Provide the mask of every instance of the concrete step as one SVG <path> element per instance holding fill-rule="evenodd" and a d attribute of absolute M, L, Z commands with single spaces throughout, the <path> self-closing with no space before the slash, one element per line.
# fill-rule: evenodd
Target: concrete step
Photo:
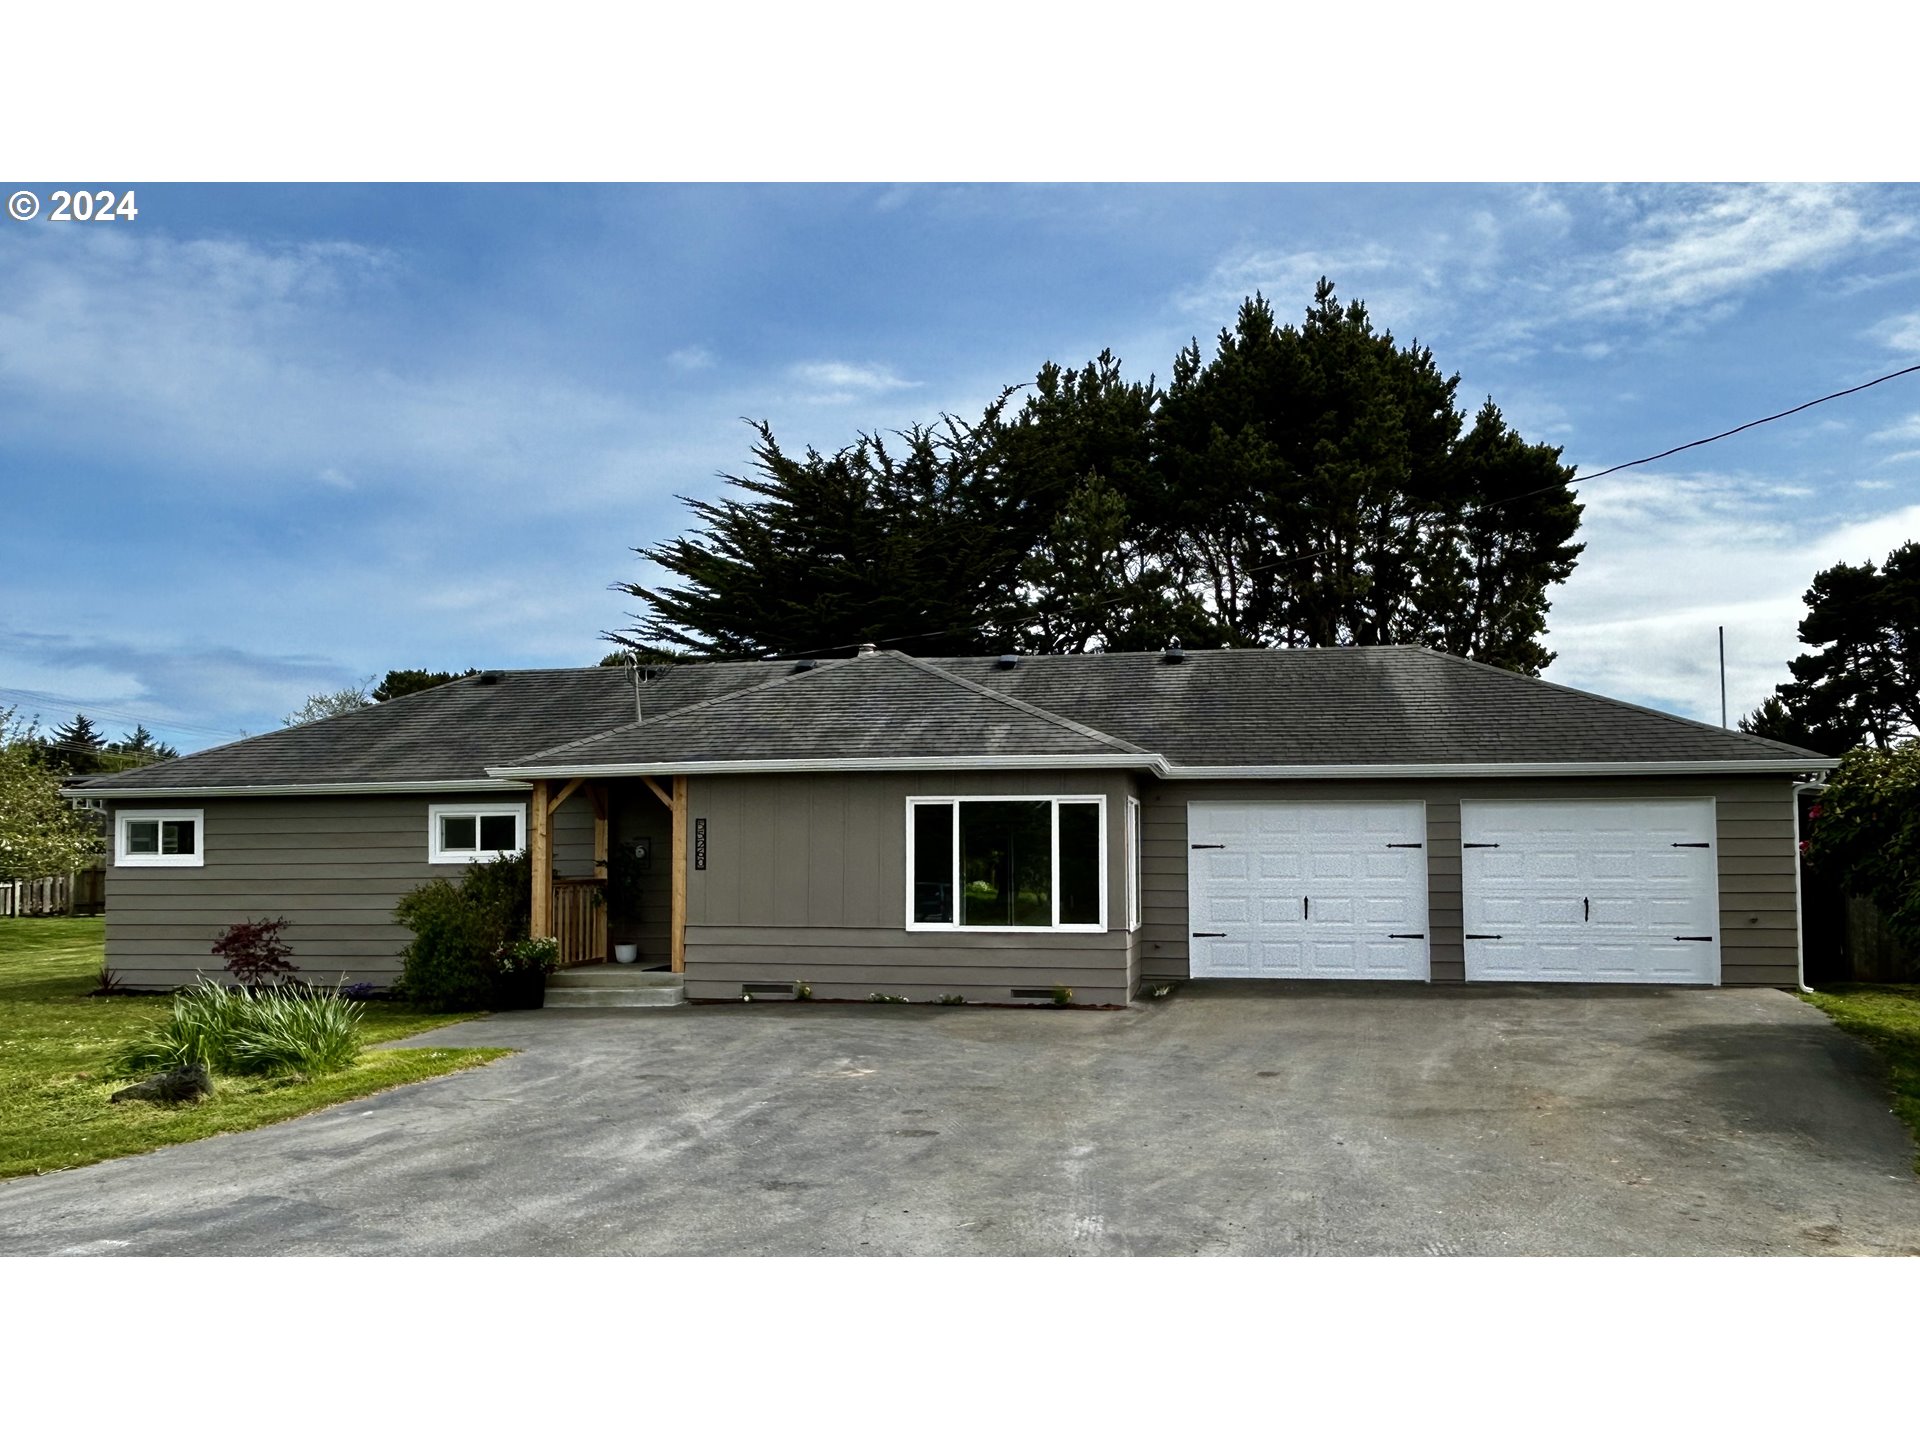
<path fill-rule="evenodd" d="M 631 966 L 604 964 L 567 969 L 549 976 L 543 1001 L 547 1008 L 629 1008 L 671 1006 L 685 1004 L 684 977 L 671 972 L 641 970 Z"/>

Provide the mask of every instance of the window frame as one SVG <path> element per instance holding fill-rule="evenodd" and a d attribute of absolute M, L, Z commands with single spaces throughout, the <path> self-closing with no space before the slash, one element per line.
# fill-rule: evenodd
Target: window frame
<path fill-rule="evenodd" d="M 1126 799 L 1125 817 L 1126 903 L 1126 929 L 1129 934 L 1139 931 L 1142 923 L 1143 857 L 1142 832 L 1142 807 L 1138 796 L 1128 795 Z"/>
<path fill-rule="evenodd" d="M 488 862 L 524 851 L 527 847 L 527 807 L 525 803 L 507 802 L 467 803 L 431 803 L 428 807 L 428 863 L 439 865 L 464 865 L 476 862 Z M 443 816 L 471 816 L 476 819 L 475 836 L 478 845 L 480 818 L 507 814 L 514 819 L 516 844 L 509 850 L 444 851 L 441 842 Z"/>
<path fill-rule="evenodd" d="M 204 809 L 164 809 L 126 808 L 115 812 L 113 865 L 117 867 L 133 867 L 199 868 L 204 866 L 206 835 Z M 128 847 L 128 826 L 135 822 L 169 822 L 191 821 L 194 825 L 195 842 L 193 852 L 186 854 L 132 854 Z"/>
<path fill-rule="evenodd" d="M 1108 933 L 1110 916 L 1109 845 L 1106 795 L 1095 794 L 1003 794 L 909 795 L 904 806 L 906 858 L 904 881 L 906 930 L 918 932 L 992 934 Z M 960 806 L 971 803 L 1003 803 L 1007 802 L 1048 802 L 1050 809 L 1050 901 L 1053 923 L 1045 926 L 962 925 Z M 1060 807 L 1063 803 L 1097 805 L 1099 922 L 1090 924 L 1060 924 Z M 921 805 L 947 805 L 951 807 L 952 921 L 946 922 L 917 920 L 914 914 L 916 871 L 915 809 Z"/>

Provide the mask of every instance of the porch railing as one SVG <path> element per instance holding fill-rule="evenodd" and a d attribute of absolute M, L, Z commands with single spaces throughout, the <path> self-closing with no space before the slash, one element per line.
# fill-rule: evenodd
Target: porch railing
<path fill-rule="evenodd" d="M 598 963 L 608 958 L 606 939 L 606 912 L 600 894 L 603 881 L 593 878 L 556 878 L 554 882 L 553 932 L 560 946 L 559 964 L 564 967 Z"/>

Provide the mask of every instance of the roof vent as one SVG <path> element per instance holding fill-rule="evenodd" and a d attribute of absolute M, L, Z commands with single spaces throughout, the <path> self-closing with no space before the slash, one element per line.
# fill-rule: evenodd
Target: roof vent
<path fill-rule="evenodd" d="M 496 670 L 488 670 L 480 673 L 474 677 L 474 685 L 495 685 L 503 678 L 503 672 Z"/>
<path fill-rule="evenodd" d="M 857 649 L 857 658 L 866 658 L 876 656 L 880 653 L 877 645 L 871 642 L 862 642 Z"/>
<path fill-rule="evenodd" d="M 996 661 L 996 668 L 1004 670 L 1016 669 L 1020 662 L 1020 657 L 1016 654 L 1001 654 Z"/>
<path fill-rule="evenodd" d="M 791 673 L 802 673 L 818 668 L 819 663 L 818 659 L 800 659 L 793 664 Z"/>
<path fill-rule="evenodd" d="M 1163 663 L 1174 664 L 1182 663 L 1186 657 L 1178 639 L 1171 639 L 1163 652 Z"/>

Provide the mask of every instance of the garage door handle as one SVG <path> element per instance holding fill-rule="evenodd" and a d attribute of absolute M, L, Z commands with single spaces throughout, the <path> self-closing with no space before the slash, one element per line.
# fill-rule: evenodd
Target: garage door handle
<path fill-rule="evenodd" d="M 1194 850 L 1211 849 L 1223 849 L 1227 847 L 1222 843 L 1194 843 L 1189 847 Z"/>
<path fill-rule="evenodd" d="M 1310 914 L 1310 902 L 1308 897 L 1303 896 L 1303 919 L 1308 918 Z"/>
<path fill-rule="evenodd" d="M 1504 936 L 1497 934 L 1484 934 L 1466 933 L 1463 938 L 1474 940 L 1500 940 Z"/>
<path fill-rule="evenodd" d="M 1423 848 L 1422 842 L 1387 842 L 1386 848 Z"/>
<path fill-rule="evenodd" d="M 1424 933 L 1417 934 L 1409 933 L 1390 933 L 1387 938 L 1400 939 L 1425 939 Z"/>
<path fill-rule="evenodd" d="M 1672 842 L 1671 848 L 1711 848 L 1711 842 Z"/>
<path fill-rule="evenodd" d="M 1686 936 L 1679 936 L 1673 937 L 1677 941 L 1706 942 L 1710 942 L 1715 938 L 1710 935 L 1690 935 Z"/>
<path fill-rule="evenodd" d="M 1192 932 L 1191 938 L 1226 938 L 1226 932 Z"/>
<path fill-rule="evenodd" d="M 1463 842 L 1462 848 L 1500 848 L 1499 842 Z"/>
<path fill-rule="evenodd" d="M 1590 897 L 1583 897 L 1583 921 L 1590 921 Z"/>

